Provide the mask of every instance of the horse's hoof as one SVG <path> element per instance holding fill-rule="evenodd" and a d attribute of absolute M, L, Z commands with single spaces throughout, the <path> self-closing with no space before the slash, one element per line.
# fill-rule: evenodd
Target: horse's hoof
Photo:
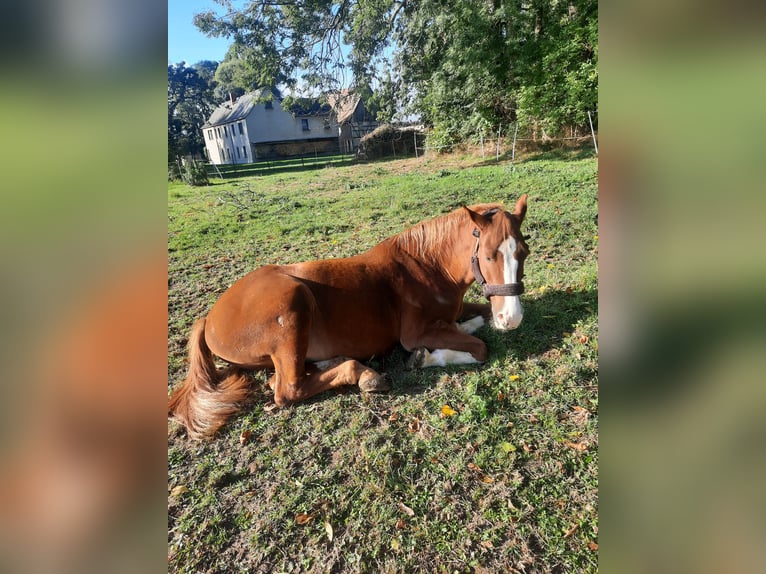
<path fill-rule="evenodd" d="M 383 392 L 391 390 L 391 386 L 385 375 L 379 374 L 377 373 L 365 379 L 360 378 L 358 385 L 360 390 L 363 392 Z"/>
<path fill-rule="evenodd" d="M 422 347 L 415 350 L 410 356 L 406 363 L 405 367 L 407 370 L 411 370 L 422 367 L 426 359 L 429 354 L 427 348 Z"/>

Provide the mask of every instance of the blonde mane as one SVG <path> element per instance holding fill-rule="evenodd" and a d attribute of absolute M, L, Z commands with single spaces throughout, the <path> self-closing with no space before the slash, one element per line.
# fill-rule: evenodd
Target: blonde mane
<path fill-rule="evenodd" d="M 392 238 L 397 246 L 410 255 L 430 264 L 438 264 L 444 256 L 445 242 L 452 240 L 460 226 L 468 220 L 468 214 L 464 209 L 460 208 L 448 214 L 418 224 L 400 233 Z M 468 207 L 474 212 L 483 213 L 498 208 L 503 209 L 501 204 L 476 204 Z"/>

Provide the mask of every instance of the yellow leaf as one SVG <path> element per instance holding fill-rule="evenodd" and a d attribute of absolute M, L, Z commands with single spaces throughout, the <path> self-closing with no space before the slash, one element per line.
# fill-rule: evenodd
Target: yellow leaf
<path fill-rule="evenodd" d="M 520 375 L 512 375 L 509 377 L 511 381 L 515 381 L 520 379 Z"/>
<path fill-rule="evenodd" d="M 457 414 L 455 410 L 450 407 L 450 406 L 445 404 L 441 408 L 441 414 L 442 418 L 447 417 L 453 416 Z"/>
<path fill-rule="evenodd" d="M 401 547 L 400 543 L 399 542 L 395 537 L 394 539 L 392 539 L 390 544 L 391 548 L 395 551 L 398 551 Z"/>
<path fill-rule="evenodd" d="M 327 534 L 329 541 L 332 542 L 333 538 L 333 529 L 331 525 L 328 520 L 325 520 L 324 523 L 325 530 Z"/>
<path fill-rule="evenodd" d="M 173 497 L 177 497 L 188 492 L 189 492 L 189 488 L 183 485 L 178 485 L 171 490 L 170 495 Z"/>
<path fill-rule="evenodd" d="M 512 443 L 507 442 L 503 442 L 500 446 L 503 451 L 507 453 L 513 452 L 517 449 L 516 448 Z"/>
<path fill-rule="evenodd" d="M 599 239 L 599 235 L 594 235 L 594 240 L 598 241 L 597 240 Z"/>

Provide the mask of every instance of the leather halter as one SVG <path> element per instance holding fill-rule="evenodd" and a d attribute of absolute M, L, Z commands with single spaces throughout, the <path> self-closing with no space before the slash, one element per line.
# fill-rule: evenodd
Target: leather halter
<path fill-rule="evenodd" d="M 493 296 L 516 296 L 521 295 L 524 291 L 524 286 L 523 282 L 510 283 L 504 284 L 487 284 L 486 280 L 483 275 L 480 268 L 478 251 L 479 249 L 479 241 L 480 233 L 479 229 L 474 229 L 473 236 L 476 237 L 476 243 L 473 255 L 471 259 L 472 270 L 476 281 L 482 288 L 483 294 L 488 300 Z"/>

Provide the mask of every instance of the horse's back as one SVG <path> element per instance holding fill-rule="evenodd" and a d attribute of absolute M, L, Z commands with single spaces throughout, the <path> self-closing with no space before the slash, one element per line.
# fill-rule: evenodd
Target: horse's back
<path fill-rule="evenodd" d="M 317 361 L 342 356 L 365 358 L 385 353 L 397 343 L 399 334 L 399 321 L 396 295 L 385 273 L 375 261 L 361 256 L 347 259 L 316 261 L 282 266 L 270 265 L 256 269 L 235 283 L 220 297 L 208 315 L 205 334 L 210 349 L 218 356 L 232 363 L 256 367 L 272 367 L 271 357 L 285 344 L 295 346 L 298 353 L 305 354 L 307 360 Z"/>

